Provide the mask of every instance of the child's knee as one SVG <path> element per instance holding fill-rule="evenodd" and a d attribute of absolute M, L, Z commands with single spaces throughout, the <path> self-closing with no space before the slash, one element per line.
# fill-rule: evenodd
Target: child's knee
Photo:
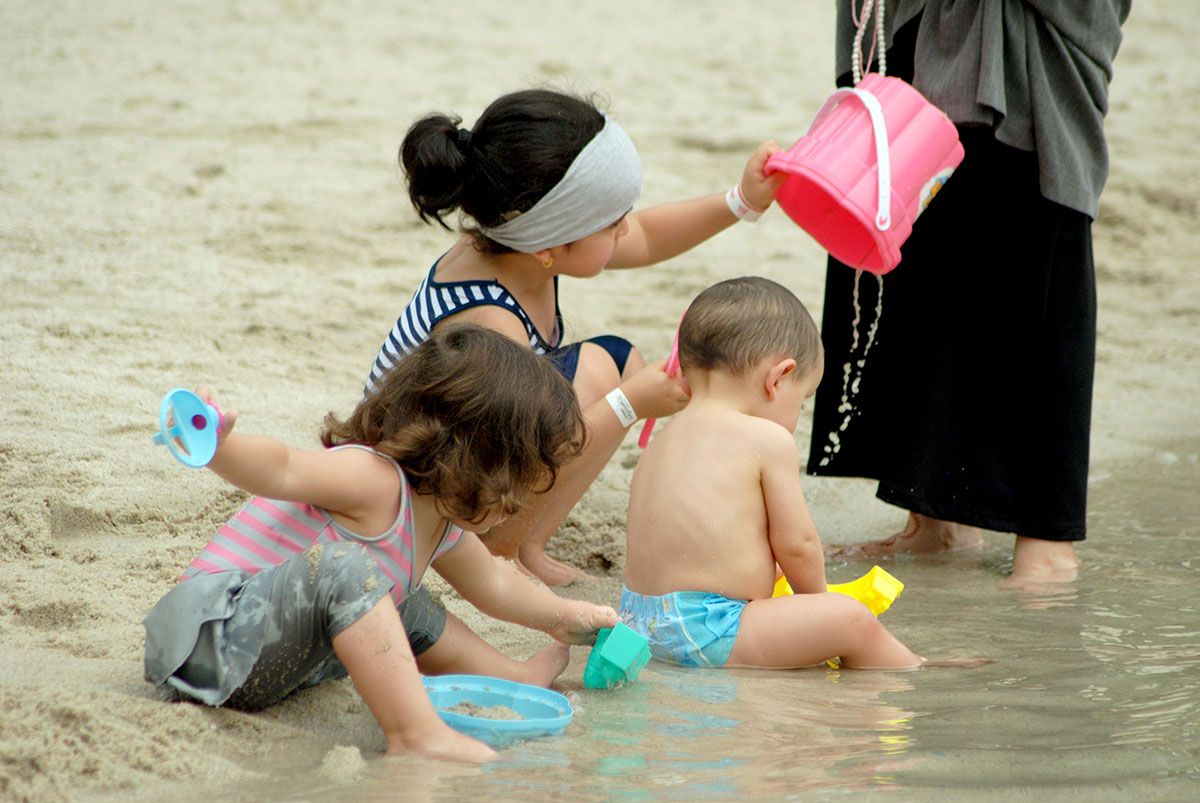
<path fill-rule="evenodd" d="M 622 376 L 611 356 L 604 348 L 593 343 L 586 342 L 581 345 L 578 365 L 573 383 L 580 404 L 585 407 L 599 399 L 621 383 Z"/>
<path fill-rule="evenodd" d="M 330 638 L 366 614 L 382 597 L 390 592 L 394 582 L 385 575 L 368 549 L 362 544 L 348 541 L 324 545 L 322 554 L 309 558 L 310 574 L 320 606 L 327 612 Z"/>
<path fill-rule="evenodd" d="M 319 555 L 309 557 L 308 562 L 310 569 L 315 570 L 317 577 L 327 577 L 335 587 L 342 588 L 348 584 L 359 583 L 366 583 L 370 577 L 379 573 L 378 564 L 365 545 L 352 541 L 323 544 Z"/>
<path fill-rule="evenodd" d="M 399 608 L 399 613 L 414 656 L 419 656 L 430 649 L 442 636 L 447 622 L 447 615 L 444 609 L 432 599 L 427 590 L 422 587 L 404 601 Z"/>
<path fill-rule="evenodd" d="M 842 630 L 853 638 L 857 642 L 873 638 L 876 632 L 883 628 L 873 613 L 862 603 L 848 596 L 834 593 L 832 597 L 839 608 L 838 619 Z"/>
<path fill-rule="evenodd" d="M 621 379 L 627 379 L 647 364 L 646 360 L 636 347 L 631 346 L 628 356 L 625 363 L 624 369 L 621 373 Z"/>

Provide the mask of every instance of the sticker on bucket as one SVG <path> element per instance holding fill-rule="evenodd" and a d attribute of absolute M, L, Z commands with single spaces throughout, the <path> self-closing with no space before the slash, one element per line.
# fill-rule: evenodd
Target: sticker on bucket
<path fill-rule="evenodd" d="M 918 208 L 914 220 L 925 210 L 934 198 L 941 190 L 943 186 L 953 173 L 954 167 L 948 167 L 935 174 L 924 184 L 920 191 Z"/>

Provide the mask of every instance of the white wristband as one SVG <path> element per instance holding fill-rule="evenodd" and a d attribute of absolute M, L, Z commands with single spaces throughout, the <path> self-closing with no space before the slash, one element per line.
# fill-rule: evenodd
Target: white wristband
<path fill-rule="evenodd" d="M 639 418 L 631 404 L 623 392 L 620 388 L 616 388 L 606 394 L 605 399 L 610 405 L 617 416 L 622 426 L 627 428 L 634 424 Z"/>
<path fill-rule="evenodd" d="M 739 182 L 727 192 L 725 199 L 730 211 L 740 220 L 751 222 L 758 220 L 766 210 L 759 208 L 749 203 L 745 197 Z"/>

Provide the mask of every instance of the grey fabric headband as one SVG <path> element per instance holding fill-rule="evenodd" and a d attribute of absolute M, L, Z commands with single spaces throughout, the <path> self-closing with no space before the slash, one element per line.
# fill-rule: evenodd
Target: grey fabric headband
<path fill-rule="evenodd" d="M 630 210 L 642 191 L 642 167 L 636 148 L 624 130 L 605 115 L 605 125 L 578 154 L 560 181 L 530 209 L 494 228 L 480 226 L 480 230 L 488 237 L 517 251 L 530 253 L 579 240 L 609 226 Z"/>

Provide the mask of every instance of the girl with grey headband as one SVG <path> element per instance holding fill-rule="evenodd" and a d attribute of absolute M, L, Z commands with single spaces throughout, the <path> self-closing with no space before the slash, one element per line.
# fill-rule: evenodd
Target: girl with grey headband
<path fill-rule="evenodd" d="M 587 100 L 548 90 L 524 90 L 495 99 L 471 128 L 460 128 L 461 117 L 433 113 L 411 125 L 399 151 L 411 200 L 421 219 L 450 229 L 446 217 L 459 211 L 461 238 L 437 260 L 382 346 L 367 383 L 368 390 L 398 361 L 445 322 L 472 322 L 506 334 L 549 358 L 573 384 L 587 423 L 587 443 L 582 454 L 564 467 L 554 488 L 489 535 L 487 542 L 493 553 L 514 559 L 549 585 L 561 585 L 587 575 L 544 554 L 546 543 L 616 450 L 630 426 L 640 419 L 671 416 L 687 403 L 687 394 L 679 379 L 666 375 L 662 361 L 650 365 L 627 340 L 608 334 L 565 345 L 558 301 L 557 276 L 593 277 L 605 269 L 646 266 L 674 257 L 740 220 L 755 220 L 774 201 L 780 178 L 763 176 L 763 164 L 779 147 L 773 140 L 760 146 L 748 160 L 740 182 L 727 192 L 631 212 L 642 189 L 642 169 L 636 148 L 618 124 Z"/>

